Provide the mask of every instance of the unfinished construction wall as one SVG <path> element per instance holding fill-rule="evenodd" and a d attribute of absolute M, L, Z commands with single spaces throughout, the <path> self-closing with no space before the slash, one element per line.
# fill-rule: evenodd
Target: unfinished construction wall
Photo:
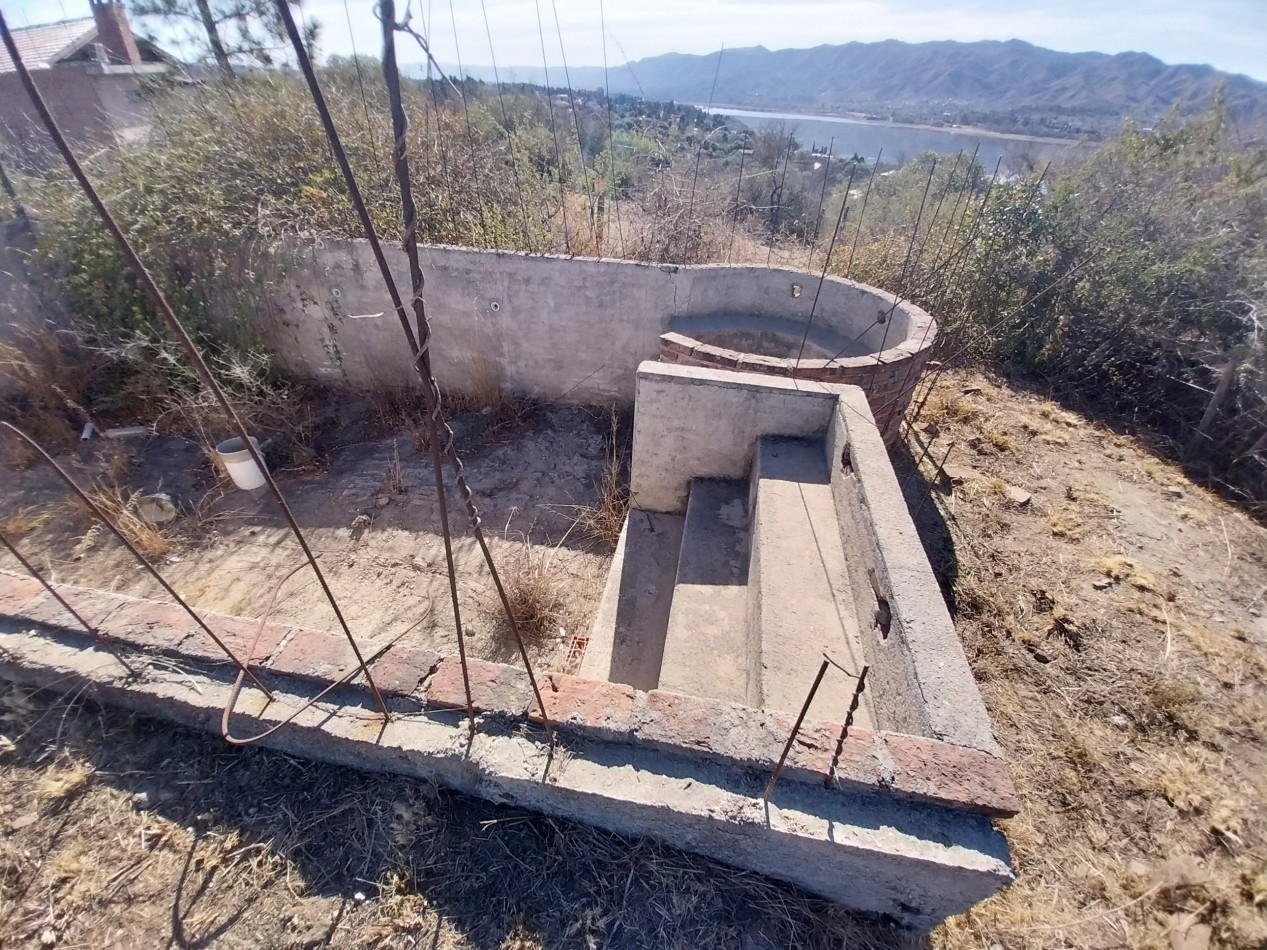
<path fill-rule="evenodd" d="M 442 387 L 459 391 L 493 379 L 512 391 L 541 400 L 583 403 L 633 402 L 637 364 L 660 355 L 660 337 L 678 316 L 725 313 L 778 317 L 803 323 L 808 318 L 819 276 L 785 269 L 719 265 L 680 266 L 423 246 L 422 265 L 427 277 L 425 294 L 434 333 L 433 368 Z M 366 241 L 323 240 L 295 249 L 293 259 L 279 262 L 285 275 L 273 315 L 261 321 L 264 341 L 287 369 L 300 374 L 361 387 L 410 385 L 412 375 L 401 331 Z M 878 308 L 892 298 L 851 282 L 829 277 L 815 309 L 815 321 L 872 346 L 899 347 L 927 325 L 904 311 L 898 312 L 887 335 L 875 323 Z M 399 247 L 384 248 L 400 288 L 409 287 L 406 261 Z"/>

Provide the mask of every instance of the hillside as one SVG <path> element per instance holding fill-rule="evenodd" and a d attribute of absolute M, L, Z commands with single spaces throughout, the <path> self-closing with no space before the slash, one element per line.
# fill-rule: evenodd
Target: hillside
<path fill-rule="evenodd" d="M 1146 53 L 1065 53 L 1041 48 L 1019 40 L 963 43 L 947 41 L 914 44 L 890 41 L 770 51 L 762 47 L 726 50 L 717 73 L 717 55 L 664 54 L 610 69 L 608 79 L 612 91 L 665 100 L 708 102 L 715 72 L 718 79 L 713 101 L 737 106 L 829 112 L 860 111 L 910 121 L 945 121 L 1038 132 L 1103 132 L 1112 130 L 1128 115 L 1149 123 L 1180 101 L 1184 112 L 1204 109 L 1217 89 L 1224 84 L 1232 116 L 1247 129 L 1259 133 L 1267 128 L 1267 84 L 1202 65 L 1169 65 Z M 602 68 L 580 67 L 569 72 L 573 87 L 602 88 L 605 79 Z M 500 70 L 503 81 L 541 84 L 544 79 L 541 67 L 510 67 Z M 491 69 L 472 67 L 466 72 L 491 80 Z M 563 70 L 551 69 L 552 84 L 563 84 Z"/>

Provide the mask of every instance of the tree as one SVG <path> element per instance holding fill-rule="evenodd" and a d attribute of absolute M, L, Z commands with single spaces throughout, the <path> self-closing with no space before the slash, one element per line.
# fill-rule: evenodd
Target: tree
<path fill-rule="evenodd" d="M 270 0 L 131 0 L 132 14 L 139 18 L 159 21 L 183 33 L 182 37 L 199 50 L 199 59 L 211 59 L 226 79 L 233 78 L 235 63 L 268 67 L 277 63 L 280 51 L 287 48 L 287 39 L 274 3 Z M 315 56 L 319 25 L 315 19 L 308 18 L 300 24 L 309 56 Z M 287 0 L 293 5 L 299 5 L 299 0 Z"/>

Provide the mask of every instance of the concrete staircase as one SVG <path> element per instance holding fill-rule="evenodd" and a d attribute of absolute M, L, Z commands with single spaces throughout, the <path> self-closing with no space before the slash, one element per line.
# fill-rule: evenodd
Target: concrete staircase
<path fill-rule="evenodd" d="M 825 653 L 848 670 L 857 671 L 864 660 L 823 442 L 763 436 L 748 481 L 697 478 L 692 481 L 685 516 L 631 511 L 580 671 L 582 676 L 712 698 L 794 714 L 798 713 Z M 837 670 L 829 670 L 808 715 L 815 719 L 842 722 L 851 698 L 854 681 Z M 875 727 L 866 696 L 853 721 L 861 727 Z"/>

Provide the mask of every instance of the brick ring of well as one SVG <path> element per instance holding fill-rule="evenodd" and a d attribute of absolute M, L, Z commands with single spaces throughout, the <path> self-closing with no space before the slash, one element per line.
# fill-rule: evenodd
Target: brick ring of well
<path fill-rule="evenodd" d="M 814 315 L 809 344 L 800 357 L 775 355 L 724 345 L 735 338 L 760 339 L 760 330 L 752 332 L 753 318 L 747 315 L 710 314 L 706 318 L 686 317 L 675 319 L 671 331 L 660 335 L 659 357 L 662 362 L 859 386 L 867 391 L 870 406 L 885 440 L 890 442 L 937 340 L 938 325 L 932 316 L 921 308 L 878 289 L 856 282 L 828 277 Z M 774 329 L 769 337 L 782 336 L 782 350 L 800 352 L 796 339 L 804 329 L 807 311 L 798 305 L 789 305 L 787 315 L 764 317 Z"/>

